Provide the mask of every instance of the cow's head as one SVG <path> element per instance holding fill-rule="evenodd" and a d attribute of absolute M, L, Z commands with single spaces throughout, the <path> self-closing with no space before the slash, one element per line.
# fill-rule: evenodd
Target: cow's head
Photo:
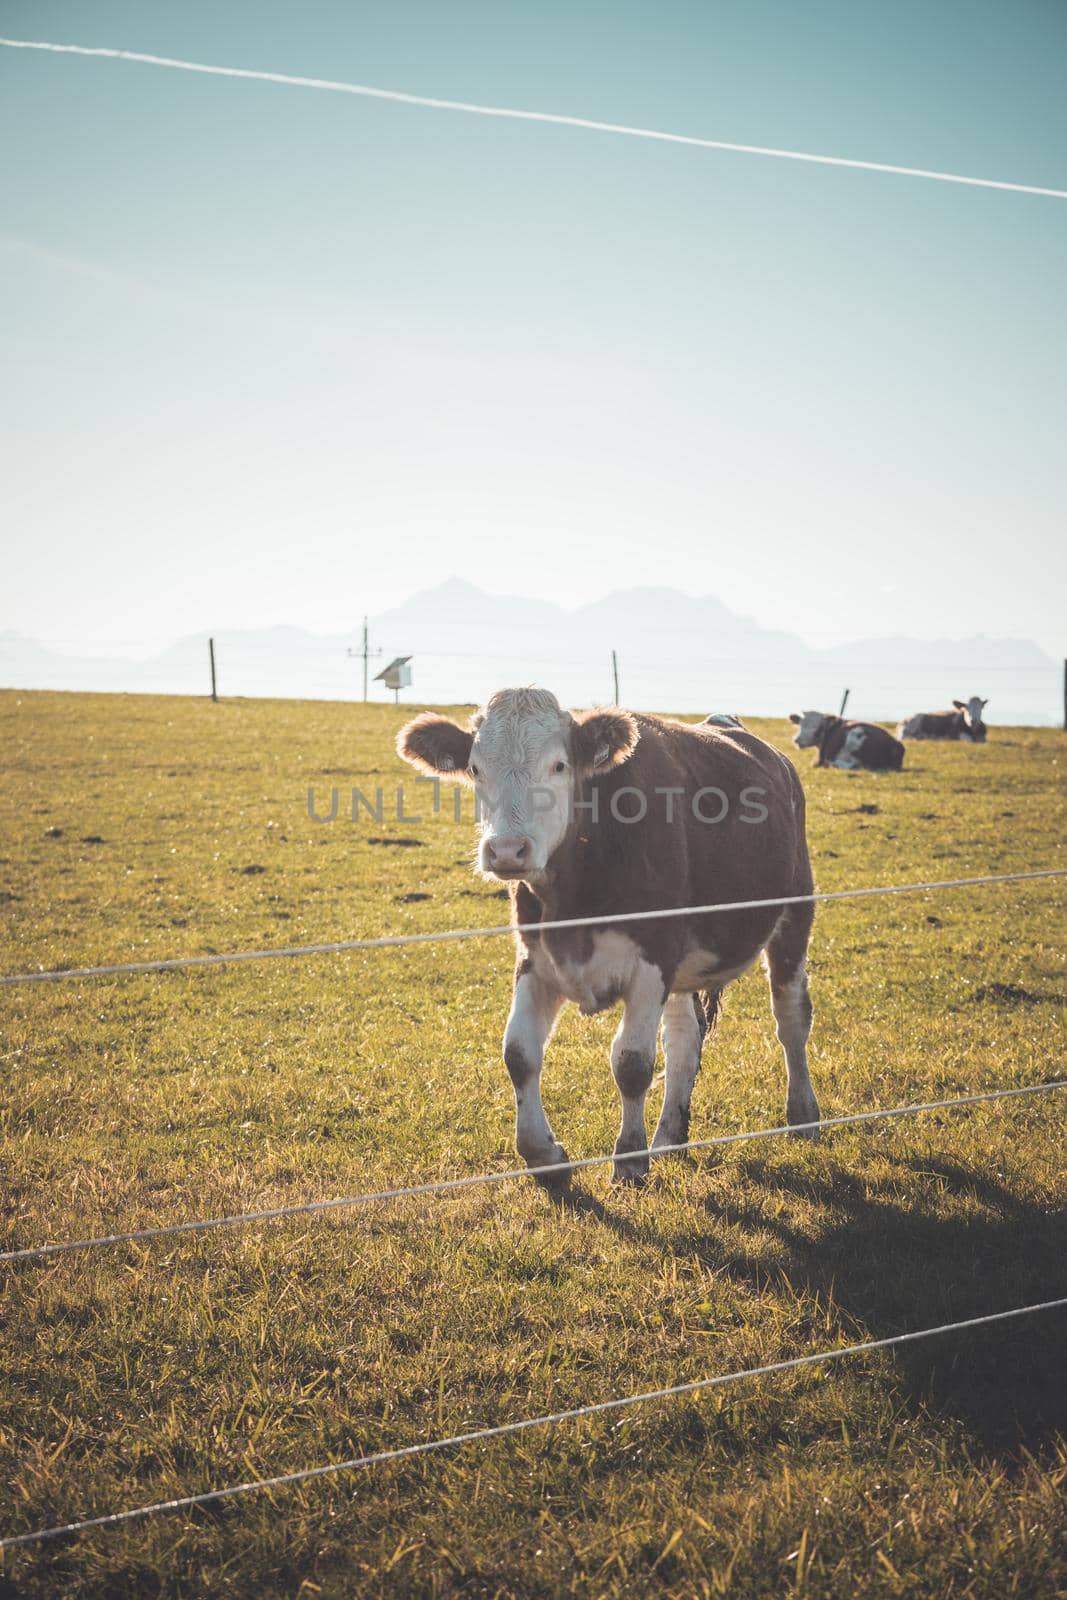
<path fill-rule="evenodd" d="M 986 737 L 986 727 L 982 719 L 982 712 L 989 700 L 974 696 L 966 703 L 959 700 L 953 700 L 952 704 L 964 716 L 966 734 L 975 742 L 983 742 Z"/>
<path fill-rule="evenodd" d="M 638 724 L 628 712 L 612 709 L 573 715 L 563 710 L 552 693 L 532 687 L 497 691 L 464 729 L 447 719 L 427 712 L 406 725 L 397 736 L 397 753 L 426 774 L 474 785 L 482 829 L 477 864 L 484 874 L 505 880 L 538 878 L 566 833 L 571 820 L 576 784 L 628 760 L 639 738 Z"/>
<path fill-rule="evenodd" d="M 813 748 L 817 745 L 827 719 L 826 714 L 809 710 L 801 714 L 795 713 L 790 714 L 790 721 L 798 726 L 793 742 L 799 748 Z"/>

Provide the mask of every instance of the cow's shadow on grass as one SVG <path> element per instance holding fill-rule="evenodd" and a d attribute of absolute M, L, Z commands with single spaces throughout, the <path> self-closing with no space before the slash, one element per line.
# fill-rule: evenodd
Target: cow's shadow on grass
<path fill-rule="evenodd" d="M 638 1227 L 632 1219 L 621 1214 L 591 1189 L 576 1183 L 565 1191 L 554 1193 L 548 1196 L 551 1205 L 562 1216 L 589 1218 L 611 1229 L 618 1237 L 636 1246 L 647 1241 L 647 1232 Z"/>
<path fill-rule="evenodd" d="M 750 1156 L 738 1163 L 738 1197 L 727 1189 L 705 1199 L 709 1226 L 663 1238 L 674 1254 L 696 1256 L 710 1269 L 762 1294 L 775 1292 L 775 1283 L 834 1303 L 843 1314 L 842 1343 L 874 1339 L 1058 1298 L 1067 1293 L 1067 1215 L 1022 1200 L 999 1181 L 974 1169 L 930 1156 L 898 1159 L 884 1178 L 861 1178 L 835 1164 L 830 1172 Z M 894 1348 L 893 1357 L 908 1404 L 954 1414 L 986 1450 L 1013 1454 L 1067 1434 L 1067 1310 L 1057 1309 L 963 1333 L 948 1334 Z"/>

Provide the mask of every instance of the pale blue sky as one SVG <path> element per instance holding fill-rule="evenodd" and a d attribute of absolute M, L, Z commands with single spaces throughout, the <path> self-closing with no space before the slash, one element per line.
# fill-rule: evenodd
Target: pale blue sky
<path fill-rule="evenodd" d="M 1067 489 L 1067 202 L 628 140 L 107 62 L 0 50 L 0 279 L 4 556 L 0 623 L 52 641 L 164 642 L 191 629 L 288 623 L 337 630 L 455 572 L 491 590 L 586 601 L 614 588 L 666 582 L 827 644 L 872 633 L 1028 635 L 1061 655 Z M 998 4 L 876 0 L 617 3 L 154 3 L 4 3 L 1 31 L 11 36 L 115 47 L 658 127 L 706 136 L 1067 188 L 1067 8 L 1057 0 Z"/>

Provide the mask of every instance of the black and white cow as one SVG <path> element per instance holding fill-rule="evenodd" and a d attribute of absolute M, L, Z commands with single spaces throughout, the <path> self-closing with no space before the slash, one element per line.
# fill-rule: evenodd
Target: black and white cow
<path fill-rule="evenodd" d="M 819 752 L 815 766 L 829 766 L 846 770 L 901 770 L 905 753 L 903 743 L 877 724 L 851 720 L 815 711 L 790 714 L 790 721 L 798 726 L 794 741 L 798 748 L 815 748 Z"/>
<path fill-rule="evenodd" d="M 517 1149 L 531 1168 L 567 1160 L 546 1118 L 539 1087 L 544 1051 L 565 1001 L 592 1015 L 622 1001 L 624 1013 L 609 1056 L 623 1111 L 614 1157 L 616 1181 L 641 1182 L 650 1167 L 644 1109 L 662 1033 L 666 1089 L 651 1151 L 685 1142 L 703 1038 L 715 1020 L 722 990 L 763 955 L 787 1074 L 787 1115 L 790 1125 L 817 1123 L 819 1113 L 805 1058 L 812 1012 L 804 966 L 814 909 L 812 903 L 538 931 L 538 923 L 811 894 L 812 878 L 806 842 L 804 794 L 792 763 L 733 719 L 696 725 L 611 708 L 571 714 L 546 690 L 523 688 L 499 690 L 465 728 L 438 715 L 422 714 L 400 730 L 398 753 L 426 774 L 474 784 L 482 823 L 477 865 L 483 875 L 509 882 L 517 948 L 513 1001 L 504 1036 L 504 1060 L 515 1090 Z M 540 1181 L 565 1188 L 567 1175 L 549 1174 Z"/>
<path fill-rule="evenodd" d="M 898 738 L 911 740 L 930 739 L 952 740 L 976 743 L 986 742 L 987 729 L 981 715 L 989 700 L 974 696 L 966 703 L 957 699 L 952 702 L 954 709 L 935 712 L 918 713 L 900 723 L 897 728 Z"/>

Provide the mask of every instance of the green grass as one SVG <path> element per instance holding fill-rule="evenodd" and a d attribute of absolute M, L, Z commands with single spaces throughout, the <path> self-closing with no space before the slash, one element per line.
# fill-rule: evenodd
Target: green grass
<path fill-rule="evenodd" d="M 1063 1101 L 1049 1096 L 831 1133 L 816 1149 L 773 1141 L 657 1168 L 642 1194 L 614 1190 L 596 1168 L 564 1210 L 526 1183 L 1 1269 L 0 1527 L 10 1533 L 1064 1294 Z M 0 1595 L 463 1596 L 1053 1596 L 1067 1585 L 1062 1535 L 1067 1467 L 1063 1313 L 456 1451 L 0 1557 Z M 4 1248 L 511 1165 L 511 1092 L 498 1052 L 511 982 L 509 942 L 499 940 L 0 990 Z M 473 827 L 435 816 L 391 751 L 403 708 L 3 693 L 2 972 L 501 922 L 507 906 L 469 870 Z M 1039 1080 L 1062 1073 L 1064 886 L 1055 881 L 827 905 L 813 936 L 813 1077 L 826 1115 Z M 1066 737 L 1054 731 L 996 729 L 987 747 L 913 746 L 901 776 L 803 771 L 817 880 L 823 889 L 1061 865 Z M 757 972 L 733 987 L 697 1084 L 692 1137 L 778 1123 L 785 1091 L 763 981 Z M 545 1103 L 572 1157 L 610 1150 L 618 1111 L 605 1053 L 616 1019 L 566 1013 L 545 1069 Z M 403 780 L 420 823 L 311 823 L 306 791 L 392 790 Z M 753 724 L 788 749 L 787 723 Z M 410 849 L 370 844 L 369 838 L 417 837 Z"/>

